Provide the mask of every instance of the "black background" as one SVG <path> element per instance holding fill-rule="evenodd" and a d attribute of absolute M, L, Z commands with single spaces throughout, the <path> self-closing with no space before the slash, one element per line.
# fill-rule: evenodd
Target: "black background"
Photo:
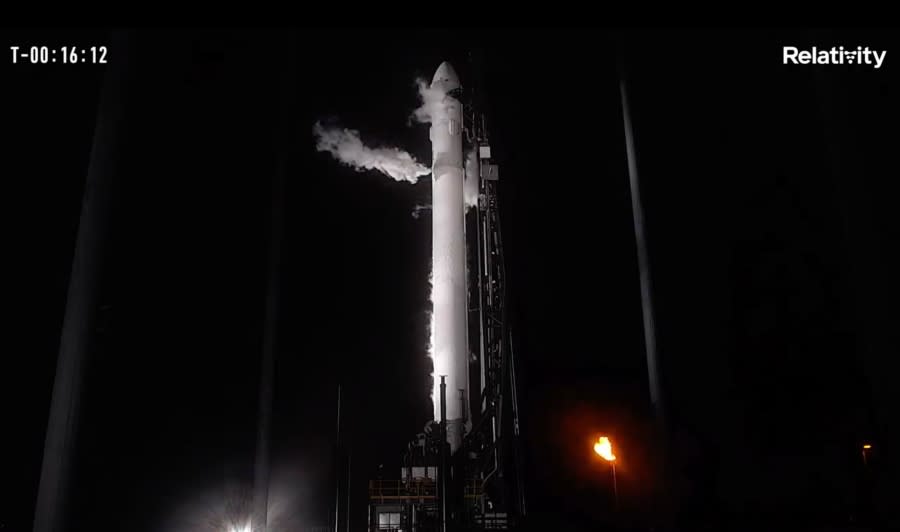
<path fill-rule="evenodd" d="M 896 140 L 898 77 L 891 32 L 802 31 L 394 30 L 141 31 L 133 39 L 120 126 L 111 242 L 103 276 L 101 330 L 90 353 L 77 454 L 71 530 L 174 530 L 208 512 L 229 486 L 247 486 L 252 469 L 273 182 L 283 124 L 288 123 L 287 210 L 276 373 L 273 489 L 286 503 L 278 518 L 292 528 L 327 523 L 337 383 L 341 382 L 353 458 L 353 520 L 364 527 L 365 482 L 383 464 L 390 475 L 406 442 L 431 415 L 426 344 L 430 219 L 410 214 L 431 196 L 427 181 L 414 185 L 348 169 L 313 149 L 312 123 L 326 119 L 357 130 L 371 143 L 402 146 L 428 165 L 427 127 L 407 124 L 417 101 L 414 81 L 449 59 L 467 82 L 466 49 L 481 48 L 494 153 L 501 168 L 501 203 L 516 353 L 522 362 L 529 507 L 535 524 L 572 529 L 610 517 L 609 471 L 591 454 L 591 440 L 604 431 L 619 444 L 622 511 L 633 522 L 645 520 L 659 444 L 650 426 L 639 289 L 615 50 L 625 50 L 654 285 L 658 342 L 677 472 L 671 517 L 688 529 L 699 522 L 730 526 L 755 522 L 843 523 L 866 518 L 888 520 L 897 477 L 896 305 Z M 11 332 L 2 336 L 3 492 L 0 520 L 10 531 L 30 529 L 65 298 L 104 69 L 94 65 L 15 65 L 3 60 L 5 219 Z M 869 46 L 888 51 L 884 67 L 781 65 L 781 46 Z M 8 45 L 108 45 L 110 31 L 4 31 Z M 870 475 L 863 471 L 860 450 L 863 441 L 875 445 Z M 297 83 L 285 99 L 286 76 L 292 70 Z"/>

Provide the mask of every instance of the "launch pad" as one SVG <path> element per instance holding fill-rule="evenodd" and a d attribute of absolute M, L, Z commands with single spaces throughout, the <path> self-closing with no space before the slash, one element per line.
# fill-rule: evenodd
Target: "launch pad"
<path fill-rule="evenodd" d="M 397 478 L 369 481 L 368 530 L 372 532 L 393 530 L 407 532 L 442 531 L 516 530 L 526 513 L 521 460 L 516 372 L 506 308 L 506 286 L 498 200 L 499 167 L 494 163 L 479 92 L 463 89 L 452 67 L 446 61 L 437 69 L 431 87 L 444 91 L 443 108 L 432 121 L 433 175 L 434 346 L 435 418 L 406 447 Z M 478 203 L 467 211 L 463 201 L 463 180 L 478 180 Z M 463 150 L 470 156 L 464 166 Z"/>

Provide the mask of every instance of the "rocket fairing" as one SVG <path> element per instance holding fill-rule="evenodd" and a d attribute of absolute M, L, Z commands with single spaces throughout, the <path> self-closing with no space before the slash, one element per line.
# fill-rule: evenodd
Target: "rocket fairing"
<path fill-rule="evenodd" d="M 441 375 L 446 377 L 447 392 L 446 397 L 447 440 L 453 453 L 461 446 L 464 435 L 464 423 L 469 417 L 467 412 L 468 362 L 466 263 L 465 239 L 464 168 L 462 125 L 462 103 L 451 93 L 461 87 L 458 77 L 449 63 L 443 62 L 434 74 L 430 89 L 441 92 L 443 98 L 437 112 L 432 118 L 430 137 L 432 148 L 433 235 L 432 264 L 433 337 L 432 354 L 434 366 L 434 386 L 433 395 L 435 419 L 440 420 L 440 394 L 438 390 Z"/>

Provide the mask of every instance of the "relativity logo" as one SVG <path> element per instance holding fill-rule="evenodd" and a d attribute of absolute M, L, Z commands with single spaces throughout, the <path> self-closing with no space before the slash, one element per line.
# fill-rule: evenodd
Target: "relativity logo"
<path fill-rule="evenodd" d="M 783 64 L 841 65 L 871 65 L 878 70 L 882 65 L 886 55 L 886 51 L 875 51 L 867 47 L 846 48 L 842 46 L 820 49 L 816 47 L 806 50 L 791 46 L 783 46 Z"/>

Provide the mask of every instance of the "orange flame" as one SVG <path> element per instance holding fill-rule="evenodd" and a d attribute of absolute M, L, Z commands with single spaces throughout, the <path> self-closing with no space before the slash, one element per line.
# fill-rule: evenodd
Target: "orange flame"
<path fill-rule="evenodd" d="M 612 453 L 612 449 L 610 441 L 608 437 L 602 436 L 594 445 L 594 449 L 596 453 L 606 460 L 611 462 L 616 460 L 616 456 Z"/>

